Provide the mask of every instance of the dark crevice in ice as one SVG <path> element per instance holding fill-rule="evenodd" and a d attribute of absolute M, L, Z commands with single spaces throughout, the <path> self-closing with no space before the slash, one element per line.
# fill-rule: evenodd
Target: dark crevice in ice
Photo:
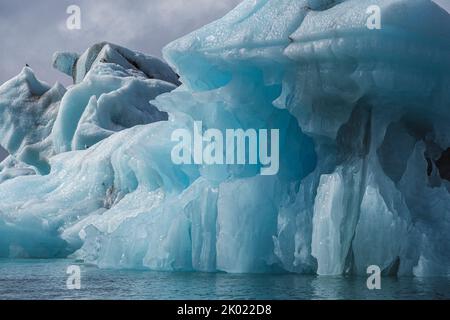
<path fill-rule="evenodd" d="M 360 103 L 353 111 L 348 122 L 339 129 L 337 137 L 337 143 L 339 155 L 338 158 L 338 162 L 343 163 L 355 158 L 363 158 L 368 155 L 370 146 L 370 132 L 371 110 Z"/>
<path fill-rule="evenodd" d="M 433 161 L 428 157 L 426 157 L 427 165 L 427 175 L 430 177 L 432 175 L 433 171 Z"/>
<path fill-rule="evenodd" d="M 441 178 L 450 181 L 450 148 L 448 148 L 448 149 L 444 151 L 439 159 L 435 163 L 439 171 Z"/>

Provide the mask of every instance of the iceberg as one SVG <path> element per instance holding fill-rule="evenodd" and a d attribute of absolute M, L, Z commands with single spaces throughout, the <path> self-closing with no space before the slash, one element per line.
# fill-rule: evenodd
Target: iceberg
<path fill-rule="evenodd" d="M 47 258 L 72 256 L 103 268 L 143 268 L 155 270 L 245 273 L 284 272 L 325 275 L 366 274 L 368 266 L 379 265 L 384 275 L 413 276 L 450 275 L 450 155 L 449 112 L 450 94 L 450 14 L 429 0 L 245 0 L 226 16 L 166 46 L 162 53 L 168 64 L 112 44 L 99 43 L 82 54 L 56 53 L 53 66 L 74 78 L 74 85 L 65 90 L 58 85 L 52 88 L 36 80 L 29 68 L 0 88 L 0 142 L 13 156 L 1 166 L 0 203 L 0 257 Z M 279 171 L 273 175 L 261 175 L 261 163 L 174 163 L 171 156 L 177 142 L 171 138 L 176 129 L 192 133 L 199 122 L 203 130 L 279 130 Z M 376 4 L 382 17 L 380 30 L 367 28 L 368 8 Z M 214 139 L 203 141 L 204 150 L 219 150 Z M 43 128 L 29 124 L 40 123 L 41 119 L 50 119 Z M 20 108 L 34 111 L 25 118 Z"/>

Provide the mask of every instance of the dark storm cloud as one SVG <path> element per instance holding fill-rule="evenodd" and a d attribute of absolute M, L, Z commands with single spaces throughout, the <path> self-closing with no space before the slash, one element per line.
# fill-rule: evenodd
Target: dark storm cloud
<path fill-rule="evenodd" d="M 30 65 L 40 79 L 52 83 L 58 80 L 66 84 L 70 84 L 70 79 L 51 68 L 51 56 L 56 51 L 69 51 L 82 52 L 92 44 L 102 41 L 110 41 L 142 52 L 160 56 L 162 47 L 171 41 L 220 17 L 238 4 L 241 0 L 132 0 L 39 0 L 35 1 L 23 0 L 0 0 L 0 84 L 18 74 L 26 63 Z M 71 31 L 66 28 L 67 7 L 73 4 L 77 5 L 81 8 L 82 20 L 82 30 Z"/>

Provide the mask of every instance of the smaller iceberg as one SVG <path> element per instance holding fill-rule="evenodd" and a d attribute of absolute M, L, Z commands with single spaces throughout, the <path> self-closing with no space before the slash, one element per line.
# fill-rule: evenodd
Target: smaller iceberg
<path fill-rule="evenodd" d="M 0 88 L 0 144 L 19 161 L 27 164 L 35 168 L 38 173 L 46 174 L 50 171 L 49 158 L 54 155 L 51 134 L 54 123 L 57 116 L 62 98 L 66 92 L 66 89 L 58 83 L 51 87 L 45 83 L 38 80 L 31 69 L 27 67 L 17 76 L 4 84 Z"/>
<path fill-rule="evenodd" d="M 53 57 L 53 67 L 66 74 L 73 77 L 74 83 L 79 83 L 84 80 L 89 71 L 97 65 L 101 63 L 110 63 L 119 65 L 126 69 L 134 71 L 143 75 L 149 79 L 159 79 L 180 86 L 179 77 L 166 63 L 155 57 L 132 51 L 126 48 L 106 42 L 102 42 L 94 45 L 81 55 L 71 52 L 56 52 Z"/>
<path fill-rule="evenodd" d="M 159 111 L 156 107 L 148 103 L 159 95 L 173 90 L 180 84 L 177 74 L 164 62 L 154 57 L 146 55 L 112 44 L 104 42 L 93 46 L 80 56 L 75 53 L 55 53 L 53 59 L 53 67 L 73 77 L 75 85 L 69 89 L 61 103 L 61 107 L 53 129 L 52 138 L 54 148 L 56 153 L 86 149 L 116 132 L 138 125 L 147 124 L 168 119 L 167 113 Z"/>
<path fill-rule="evenodd" d="M 143 125 L 168 119 L 167 113 L 159 111 L 155 106 L 148 103 L 159 95 L 173 90 L 179 85 L 178 76 L 167 64 L 156 58 L 139 53 L 108 43 L 102 43 L 94 46 L 80 56 L 75 53 L 55 53 L 53 66 L 70 76 L 74 71 L 80 81 L 75 80 L 75 84 L 67 89 L 58 83 L 51 87 L 37 78 L 31 69 L 27 67 L 17 76 L 0 87 L 0 143 L 12 157 L 3 167 L 1 181 L 33 171 L 45 175 L 51 171 L 49 158 L 61 152 L 86 149 L 116 132 L 139 125 Z"/>

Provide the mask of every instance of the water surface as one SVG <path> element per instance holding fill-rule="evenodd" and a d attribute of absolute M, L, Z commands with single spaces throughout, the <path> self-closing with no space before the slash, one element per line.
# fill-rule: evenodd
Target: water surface
<path fill-rule="evenodd" d="M 112 270 L 101 270 L 95 267 L 79 264 L 81 271 L 81 290 L 68 290 L 66 284 L 68 266 L 77 264 L 70 260 L 0 260 L 0 299 L 159 299 L 179 299 L 183 300 L 200 299 L 291 299 L 300 300 L 321 299 L 450 299 L 450 278 L 382 278 L 382 290 L 371 291 L 367 289 L 365 277 L 322 277 L 286 274 L 276 275 L 245 275 L 194 273 L 179 273 L 144 271 Z"/>

